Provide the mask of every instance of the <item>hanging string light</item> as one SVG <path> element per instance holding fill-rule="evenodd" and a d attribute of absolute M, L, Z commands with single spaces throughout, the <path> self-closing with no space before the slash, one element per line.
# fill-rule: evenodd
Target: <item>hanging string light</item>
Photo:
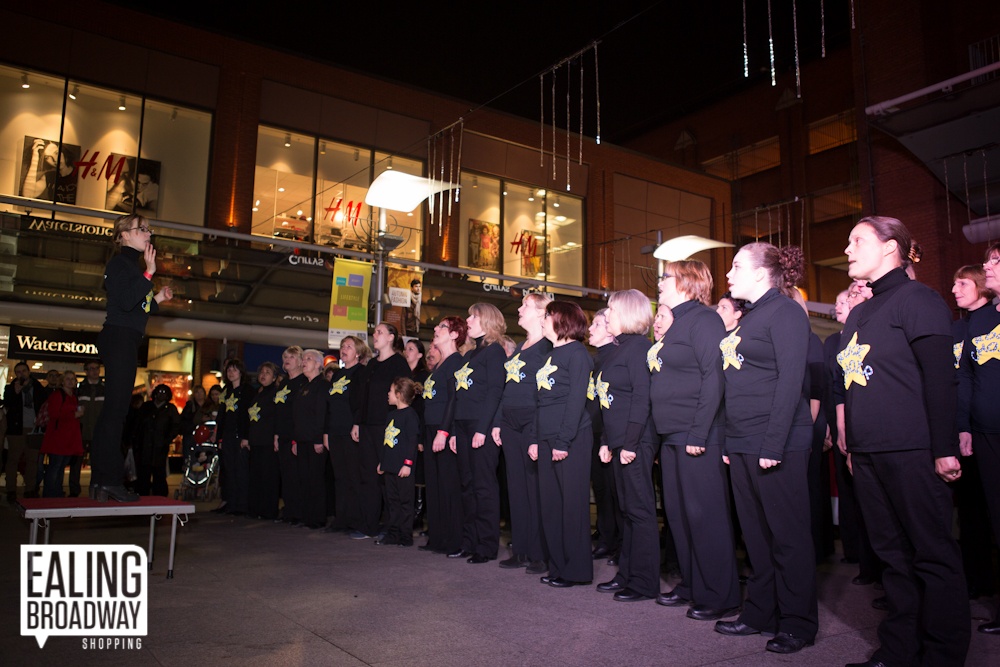
<path fill-rule="evenodd" d="M 570 138 L 571 116 L 571 110 L 572 60 L 567 63 L 567 81 L 566 104 L 566 129 L 565 133 L 566 137 L 566 191 L 570 192 Z"/>
<path fill-rule="evenodd" d="M 776 87 L 776 72 L 775 67 L 774 44 L 773 35 L 772 16 L 771 1 L 768 0 L 767 4 L 769 44 L 769 55 L 771 79 L 771 85 Z"/>
<path fill-rule="evenodd" d="M 554 182 L 556 178 L 556 72 L 558 68 L 558 65 L 552 69 L 552 178 Z"/>
<path fill-rule="evenodd" d="M 439 187 L 444 184 L 444 178 L 445 162 L 444 153 L 446 145 L 446 139 L 442 131 L 441 136 L 441 151 L 440 170 Z M 445 193 L 443 189 L 438 192 L 437 196 L 439 199 L 439 209 L 438 213 L 439 221 L 439 226 L 443 225 L 444 207 L 444 201 Z"/>
<path fill-rule="evenodd" d="M 749 78 L 748 40 L 747 39 L 747 21 L 746 0 L 743 0 L 742 6 L 743 6 L 743 74 L 745 78 Z"/>
<path fill-rule="evenodd" d="M 597 116 L 596 121 L 596 144 L 600 146 L 601 140 L 601 109 L 599 80 L 598 57 L 597 46 L 598 48 L 598 43 L 596 41 L 593 45 L 595 68 L 596 105 Z"/>
<path fill-rule="evenodd" d="M 825 7 L 824 0 L 820 0 L 820 16 L 821 38 L 821 57 L 826 58 L 825 14 Z"/>
<path fill-rule="evenodd" d="M 454 201 L 458 204 L 461 190 L 461 177 L 462 153 L 464 137 L 464 118 L 459 118 L 459 139 L 457 161 L 457 174 L 458 182 L 455 191 Z"/>
<path fill-rule="evenodd" d="M 801 76 L 799 52 L 799 46 L 797 24 L 797 4 L 795 0 L 792 0 L 793 28 L 794 50 L 795 71 L 796 79 L 796 97 L 801 99 Z"/>
<path fill-rule="evenodd" d="M 452 126 L 449 131 L 449 154 L 448 179 L 449 189 L 454 188 L 454 151 L 455 147 L 454 126 Z M 448 195 L 448 205 L 447 210 L 449 221 L 450 222 L 452 211 L 452 204 L 453 198 Z"/>
<path fill-rule="evenodd" d="M 544 167 L 544 163 L 545 149 L 544 145 L 545 141 L 545 102 L 544 98 L 545 94 L 544 77 L 544 73 L 539 75 L 540 95 L 539 94 L 540 106 L 540 167 Z"/>
<path fill-rule="evenodd" d="M 850 0 L 850 9 L 851 25 L 851 29 L 854 30 L 856 26 L 855 23 L 855 13 L 854 0 Z"/>
<path fill-rule="evenodd" d="M 428 199 L 431 228 L 435 225 L 436 212 L 435 201 L 435 197 L 433 191 L 433 182 L 436 166 L 436 158 L 437 138 L 436 134 L 428 137 L 428 152 L 429 158 L 427 186 L 428 186 Z M 441 234 L 441 230 L 439 226 L 439 237 Z"/>
<path fill-rule="evenodd" d="M 584 122 L 583 118 L 584 110 L 584 73 L 583 58 L 581 57 L 579 61 L 580 77 L 580 83 L 579 104 L 580 108 L 579 117 L 579 151 L 578 164 L 582 165 L 583 147 L 583 142 Z"/>

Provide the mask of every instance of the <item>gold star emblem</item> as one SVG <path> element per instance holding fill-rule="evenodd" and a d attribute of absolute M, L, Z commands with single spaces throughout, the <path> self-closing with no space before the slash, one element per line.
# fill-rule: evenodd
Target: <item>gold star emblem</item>
<path fill-rule="evenodd" d="M 954 364 L 956 370 L 960 367 L 960 362 L 964 345 L 964 341 L 959 341 L 953 345 L 953 352 L 955 360 Z"/>
<path fill-rule="evenodd" d="M 235 412 L 237 408 L 238 398 L 235 394 L 224 399 L 226 407 L 226 412 Z"/>
<path fill-rule="evenodd" d="M 434 389 L 435 381 L 432 375 L 427 378 L 424 384 L 423 394 L 422 395 L 424 400 L 429 400 L 433 399 L 436 394 L 436 390 Z"/>
<path fill-rule="evenodd" d="M 972 353 L 973 359 L 981 366 L 991 359 L 1000 360 L 1000 324 L 989 333 L 975 337 L 971 340 L 976 349 Z"/>
<path fill-rule="evenodd" d="M 329 395 L 342 395 L 351 381 L 351 380 L 346 377 L 340 377 L 337 381 L 333 383 L 329 391 Z"/>
<path fill-rule="evenodd" d="M 596 396 L 596 392 L 594 379 L 591 371 L 588 379 L 587 398 L 589 400 L 594 400 Z"/>
<path fill-rule="evenodd" d="M 286 399 L 290 393 L 290 389 L 286 386 L 277 392 L 274 398 L 274 403 L 277 404 L 281 403 L 282 404 L 286 403 Z"/>
<path fill-rule="evenodd" d="M 837 361 L 843 370 L 844 374 L 845 389 L 849 389 L 853 382 L 861 386 L 867 386 L 867 380 L 873 373 L 871 366 L 864 365 L 864 360 L 870 349 L 870 345 L 857 343 L 858 334 L 855 332 L 848 346 L 837 355 Z"/>
<path fill-rule="evenodd" d="M 737 352 L 737 347 L 741 341 L 741 337 L 737 336 L 737 333 L 741 327 L 737 327 L 726 337 L 720 343 L 720 349 L 723 355 L 723 371 L 731 366 L 740 371 L 744 358 L 742 355 Z"/>
<path fill-rule="evenodd" d="M 257 403 L 255 403 L 249 408 L 248 413 L 251 421 L 255 422 L 259 422 L 259 416 L 261 409 Z"/>
<path fill-rule="evenodd" d="M 520 360 L 520 352 L 504 363 L 506 374 L 505 382 L 513 381 L 519 383 L 524 378 L 524 374 L 519 371 L 527 364 Z"/>
<path fill-rule="evenodd" d="M 543 367 L 538 370 L 536 374 L 537 390 L 550 390 L 556 381 L 549 376 L 557 370 L 559 367 L 552 364 L 552 360 L 550 356 Z"/>
<path fill-rule="evenodd" d="M 401 431 L 394 426 L 394 420 L 390 420 L 389 424 L 386 426 L 384 438 L 384 445 L 390 448 L 394 448 L 395 444 L 397 444 L 397 437 Z"/>
<path fill-rule="evenodd" d="M 655 344 L 651 346 L 647 353 L 646 359 L 648 368 L 649 368 L 650 372 L 658 372 L 661 370 L 662 362 L 658 355 L 663 346 L 662 338 L 655 343 Z"/>
<path fill-rule="evenodd" d="M 145 298 L 141 307 L 144 312 L 148 314 L 151 309 L 151 303 L 154 297 L 154 293 L 151 289 L 147 294 Z"/>
<path fill-rule="evenodd" d="M 613 397 L 609 392 L 609 383 L 602 381 L 602 377 L 603 373 L 601 371 L 595 381 L 595 389 L 601 409 L 610 409 L 611 402 L 613 401 Z"/>
<path fill-rule="evenodd" d="M 457 383 L 456 388 L 461 389 L 468 390 L 473 383 L 470 377 L 474 369 L 469 368 L 468 361 L 462 368 L 456 371 L 454 375 Z"/>

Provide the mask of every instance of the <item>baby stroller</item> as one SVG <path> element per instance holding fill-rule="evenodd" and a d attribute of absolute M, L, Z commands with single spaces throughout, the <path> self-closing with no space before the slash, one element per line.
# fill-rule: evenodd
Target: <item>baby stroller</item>
<path fill-rule="evenodd" d="M 210 501 L 216 499 L 219 493 L 219 462 L 218 447 L 213 441 L 215 430 L 215 423 L 210 421 L 198 426 L 194 433 L 195 445 L 186 459 L 180 486 L 175 492 L 175 499 Z"/>

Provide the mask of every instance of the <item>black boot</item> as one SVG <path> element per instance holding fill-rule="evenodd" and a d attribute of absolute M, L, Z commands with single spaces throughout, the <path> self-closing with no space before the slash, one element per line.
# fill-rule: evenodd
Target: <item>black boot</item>
<path fill-rule="evenodd" d="M 90 497 L 101 502 L 107 502 L 109 498 L 121 502 L 137 502 L 139 499 L 139 495 L 128 491 L 124 486 L 98 485 L 92 484 L 90 488 Z"/>

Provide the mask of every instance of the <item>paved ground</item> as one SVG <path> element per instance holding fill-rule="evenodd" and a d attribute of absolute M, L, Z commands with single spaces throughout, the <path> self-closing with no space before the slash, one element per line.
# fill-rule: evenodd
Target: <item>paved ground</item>
<path fill-rule="evenodd" d="M 19 545 L 28 541 L 28 524 L 5 502 L 0 503 L 0 576 L 5 594 L 0 600 L 0 664 L 7 665 L 265 665 L 433 665 L 437 667 L 489 665 L 542 665 L 549 667 L 588 665 L 838 665 L 866 659 L 875 645 L 875 630 L 881 614 L 869 606 L 877 591 L 849 583 L 857 569 L 834 560 L 818 569 L 821 630 L 815 646 L 789 657 L 766 653 L 763 637 L 731 638 L 713 632 L 713 624 L 686 619 L 682 608 L 663 608 L 652 602 L 618 603 L 591 587 L 560 590 L 539 584 L 537 576 L 498 568 L 495 563 L 472 565 L 408 548 L 385 546 L 285 525 L 207 513 L 212 505 L 199 504 L 199 511 L 179 533 L 174 580 L 165 580 L 169 522 L 161 521 L 149 589 L 149 633 L 139 650 L 83 650 L 80 638 L 54 637 L 40 650 L 32 637 L 19 637 Z M 53 544 L 145 544 L 148 539 L 148 518 L 102 518 L 54 521 Z M 968 665 L 1000 665 L 1000 638 L 973 633 Z M 973 626 L 988 618 L 997 600 L 972 601 Z M 612 578 L 614 569 L 600 560 L 595 568 L 595 583 Z"/>

